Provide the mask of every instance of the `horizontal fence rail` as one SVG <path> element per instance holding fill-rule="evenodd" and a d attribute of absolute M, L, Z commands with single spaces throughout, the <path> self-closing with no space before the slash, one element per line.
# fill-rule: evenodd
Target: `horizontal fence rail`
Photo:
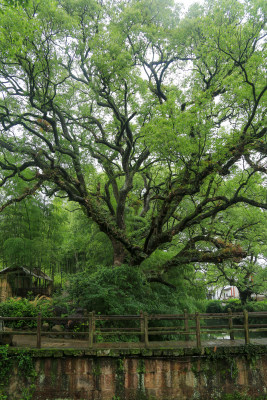
<path fill-rule="evenodd" d="M 153 342 L 168 342 L 177 341 L 186 343 L 193 340 L 199 349 L 204 336 L 206 338 L 216 334 L 223 334 L 228 336 L 230 340 L 234 340 L 236 335 L 242 333 L 246 344 L 250 343 L 251 332 L 267 332 L 267 312 L 250 312 L 246 311 L 233 313 L 230 308 L 227 313 L 197 313 L 191 314 L 185 310 L 183 314 L 155 314 L 151 315 L 141 312 L 140 315 L 99 315 L 94 312 L 90 312 L 88 316 L 84 317 L 73 316 L 61 318 L 62 317 L 44 317 L 40 314 L 36 317 L 0 317 L 0 345 L 1 343 L 1 337 L 12 335 L 36 335 L 36 347 L 41 349 L 42 341 L 42 337 L 62 337 L 70 340 L 77 339 L 82 339 L 86 341 L 89 349 L 93 349 L 97 343 L 109 344 L 111 348 L 113 343 L 127 343 L 126 338 L 130 338 L 131 342 L 141 342 L 145 348 L 153 347 Z M 35 327 L 31 329 L 19 328 L 8 328 L 8 325 L 17 322 L 17 325 L 27 327 L 30 322 Z M 60 327 L 59 331 L 52 330 L 53 323 Z M 257 323 L 258 318 L 264 318 L 265 323 Z M 215 323 L 220 321 L 220 325 Z"/>

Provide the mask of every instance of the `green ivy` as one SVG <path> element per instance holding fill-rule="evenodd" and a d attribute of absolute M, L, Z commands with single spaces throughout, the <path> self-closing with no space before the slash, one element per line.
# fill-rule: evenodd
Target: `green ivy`
<path fill-rule="evenodd" d="M 29 400 L 33 399 L 35 388 L 34 380 L 37 375 L 35 369 L 33 360 L 31 356 L 28 352 L 24 350 L 20 350 L 15 353 L 9 354 L 9 345 L 0 346 L 0 400 L 8 400 L 8 396 L 7 389 L 9 381 L 11 375 L 11 371 L 14 366 L 17 366 L 18 370 L 18 375 L 23 379 L 27 379 L 27 386 L 22 385 L 21 392 L 21 400 Z"/>
<path fill-rule="evenodd" d="M 8 345 L 4 345 L 6 346 L 0 346 L 0 394 L 2 397 L 3 393 L 3 388 L 7 385 L 9 378 L 11 369 L 13 365 L 14 364 L 10 362 L 10 359 L 8 355 Z"/>

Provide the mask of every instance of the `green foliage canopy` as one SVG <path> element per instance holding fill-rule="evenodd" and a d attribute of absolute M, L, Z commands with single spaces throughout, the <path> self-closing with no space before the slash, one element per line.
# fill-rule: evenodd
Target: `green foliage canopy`
<path fill-rule="evenodd" d="M 160 266 L 163 274 L 183 264 L 219 264 L 227 260 L 241 261 L 248 253 L 238 245 L 237 238 L 226 242 L 216 227 L 223 226 L 225 211 L 244 205 L 267 209 L 264 183 L 266 148 L 266 68 L 266 46 L 265 42 L 266 2 L 261 0 L 235 1 L 231 0 L 207 1 L 204 6 L 193 6 L 183 18 L 178 6 L 170 0 L 101 2 L 93 0 L 31 0 L 26 6 L 4 7 L 0 16 L 0 83 L 2 94 L 0 99 L 1 145 L 0 163 L 2 188 L 10 185 L 18 177 L 25 182 L 23 191 L 3 203 L 1 209 L 41 190 L 49 196 L 66 194 L 69 200 L 76 202 L 109 238 L 113 247 L 115 265 L 126 261 L 133 265 L 139 265 L 157 251 L 172 250 L 172 257 Z"/>

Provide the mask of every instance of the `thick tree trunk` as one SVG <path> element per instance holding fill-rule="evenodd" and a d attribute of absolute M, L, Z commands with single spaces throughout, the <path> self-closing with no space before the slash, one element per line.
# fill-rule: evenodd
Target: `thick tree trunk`
<path fill-rule="evenodd" d="M 253 292 L 252 293 L 251 289 L 247 289 L 243 290 L 238 288 L 239 292 L 240 300 L 241 300 L 241 304 L 244 305 L 248 302 L 251 301 L 251 296 Z"/>
<path fill-rule="evenodd" d="M 119 266 L 124 263 L 125 258 L 126 254 L 125 247 L 120 242 L 115 240 L 116 239 L 111 239 L 112 244 L 113 248 L 113 265 L 115 266 Z"/>

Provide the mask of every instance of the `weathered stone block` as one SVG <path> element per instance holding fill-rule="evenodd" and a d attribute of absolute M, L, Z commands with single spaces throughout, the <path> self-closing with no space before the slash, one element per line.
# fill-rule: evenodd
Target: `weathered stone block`
<path fill-rule="evenodd" d="M 198 396 L 202 399 L 209 400 L 219 399 L 222 393 L 232 393 L 236 391 L 250 395 L 257 396 L 267 394 L 267 348 L 265 353 L 261 352 L 256 358 L 251 357 L 247 358 L 244 354 L 235 353 L 230 358 L 228 353 L 225 359 L 221 353 L 217 358 L 210 353 L 205 356 L 181 357 L 145 357 L 133 355 L 119 357 L 109 356 L 98 357 L 76 352 L 54 358 L 52 350 L 49 350 L 49 358 L 45 352 L 34 353 L 34 359 L 37 375 L 35 383 L 36 389 L 34 400 L 70 399 L 75 400 L 110 400 L 119 396 L 124 400 L 148 400 L 148 398 L 159 400 L 192 400 Z M 21 400 L 21 387 L 26 384 L 15 367 L 9 383 L 8 391 L 12 394 L 12 400 Z"/>

